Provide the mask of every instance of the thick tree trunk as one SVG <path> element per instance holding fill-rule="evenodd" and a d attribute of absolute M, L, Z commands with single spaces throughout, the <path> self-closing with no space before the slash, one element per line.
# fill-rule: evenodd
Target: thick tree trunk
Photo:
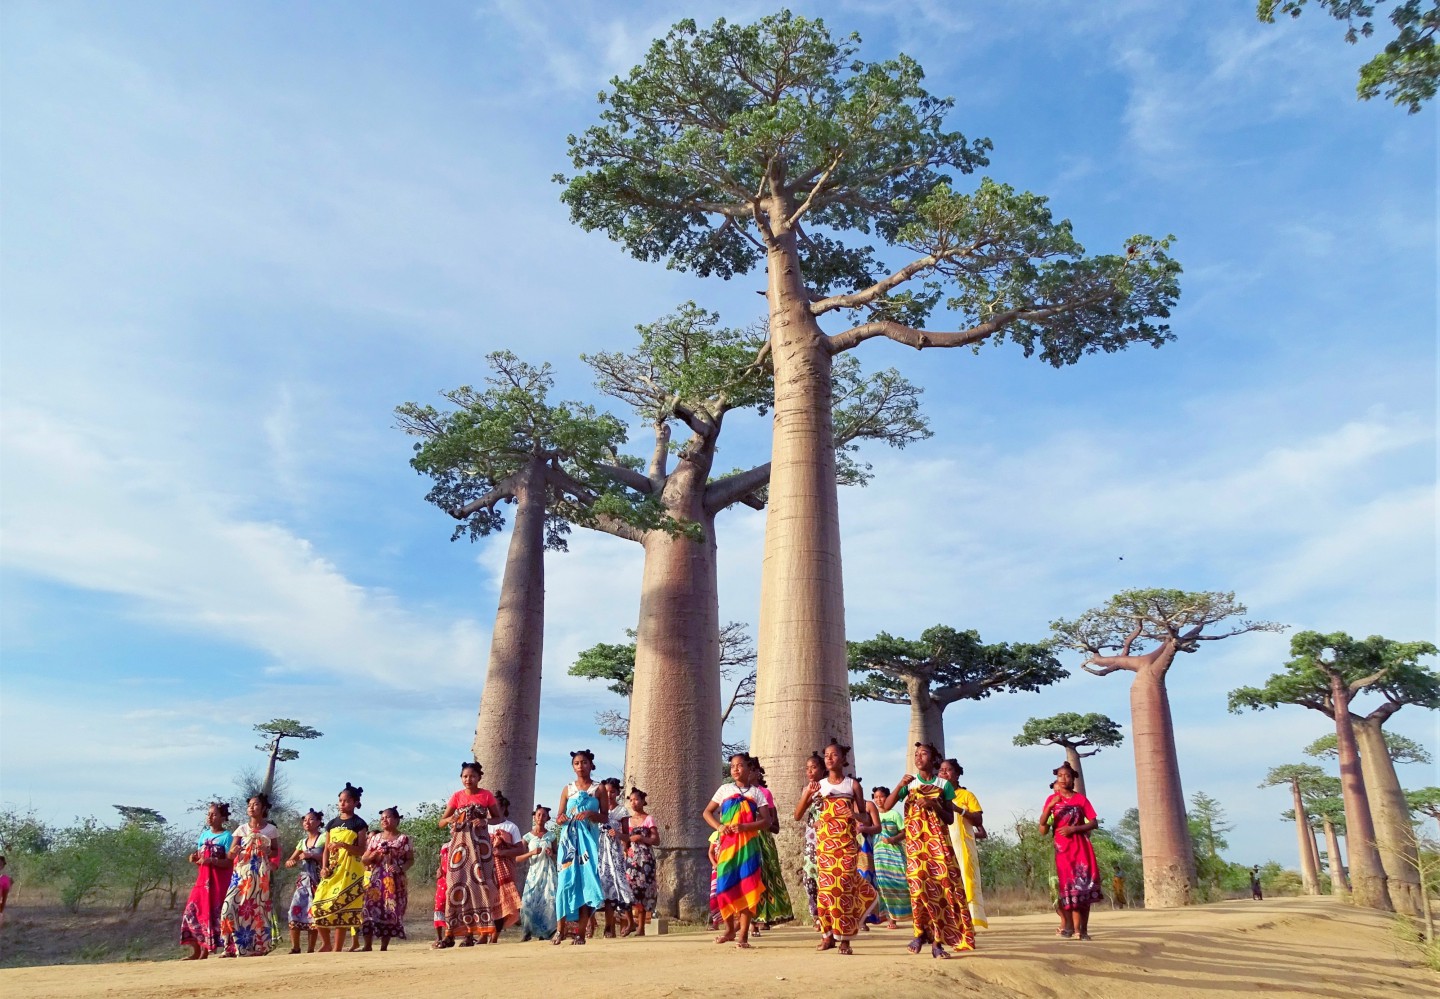
<path fill-rule="evenodd" d="M 542 466 L 537 462 L 519 475 L 511 537 L 503 576 L 484 688 L 482 694 L 473 746 L 474 757 L 484 767 L 484 786 L 504 793 L 511 802 L 511 814 L 524 817 L 533 813 L 544 628 L 544 563 L 545 485 Z"/>
<path fill-rule="evenodd" d="M 831 360 L 821 330 L 811 313 L 799 270 L 793 232 L 780 232 L 768 260 L 768 298 L 775 393 L 772 464 L 761 583 L 756 697 L 751 751 L 762 759 L 781 815 L 792 813 L 804 784 L 804 759 L 831 739 L 853 744 L 845 642 L 844 606 L 831 392 Z M 799 823 L 784 821 L 778 843 L 782 867 L 788 877 L 802 866 L 803 832 Z M 771 219 L 783 219 L 789 207 L 776 201 L 768 207 Z"/>
<path fill-rule="evenodd" d="M 1194 859 L 1178 765 L 1171 714 L 1161 660 L 1136 672 L 1131 689 L 1132 721 L 1146 906 L 1150 908 L 1178 907 L 1190 904 L 1196 876 Z"/>
<path fill-rule="evenodd" d="M 1345 867 L 1344 856 L 1340 849 L 1338 834 L 1332 821 L 1327 816 L 1321 816 L 1327 845 L 1330 868 L 1331 894 L 1347 898 L 1349 894 L 1349 885 Z"/>
<path fill-rule="evenodd" d="M 1324 871 L 1320 860 L 1319 838 L 1320 830 L 1309 824 L 1309 817 L 1307 814 L 1307 840 L 1317 877 L 1317 889 L 1314 894 L 1322 894 L 1321 887 L 1318 882 L 1319 875 Z"/>
<path fill-rule="evenodd" d="M 1297 833 L 1297 837 L 1302 885 L 1306 895 L 1320 895 L 1318 857 L 1315 850 L 1313 837 L 1297 779 L 1292 779 L 1292 794 Z"/>
<path fill-rule="evenodd" d="M 1077 748 L 1066 744 L 1062 744 L 1065 751 L 1067 761 L 1076 774 L 1075 783 L 1075 788 L 1080 794 L 1085 795 L 1085 788 L 1083 770 L 1080 755 Z"/>
<path fill-rule="evenodd" d="M 1389 897 L 1395 911 L 1414 917 L 1422 916 L 1422 906 L 1418 855 L 1408 806 L 1384 739 L 1382 720 L 1351 715 L 1351 723 L 1360 754 L 1360 763 L 1381 862 L 1386 875 Z"/>
<path fill-rule="evenodd" d="M 261 789 L 267 800 L 272 797 L 280 745 L 280 741 L 277 737 L 273 742 L 265 776 Z"/>
<path fill-rule="evenodd" d="M 1335 674 L 1330 677 L 1346 824 L 1349 867 L 1353 898 L 1357 904 L 1386 911 L 1392 911 L 1386 884 L 1385 872 L 1380 856 L 1366 788 L 1359 762 L 1359 752 L 1349 713 L 1349 690 L 1342 676 Z"/>
<path fill-rule="evenodd" d="M 907 747 L 912 747 L 917 743 L 928 743 L 941 750 L 942 758 L 946 755 L 944 738 L 943 707 L 929 695 L 926 681 L 910 677 L 906 682 L 911 709 L 910 724 Z"/>
<path fill-rule="evenodd" d="M 703 541 L 652 530 L 644 540 L 645 554 L 627 754 L 632 772 L 626 777 L 646 793 L 661 836 L 657 857 L 660 886 L 660 914 L 698 923 L 708 918 L 710 867 L 707 853 L 709 829 L 701 815 L 721 777 L 720 730 L 719 622 L 714 519 L 700 507 L 705 484 L 703 472 L 695 483 L 693 471 L 682 464 L 666 487 L 666 511 L 699 524 L 705 532 Z M 694 499 L 686 505 L 674 502 L 673 493 Z"/>

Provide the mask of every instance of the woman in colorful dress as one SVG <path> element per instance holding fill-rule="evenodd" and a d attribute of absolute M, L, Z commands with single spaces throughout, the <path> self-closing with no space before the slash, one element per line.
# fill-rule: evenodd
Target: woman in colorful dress
<path fill-rule="evenodd" d="M 450 827 L 451 833 L 447 858 L 447 888 L 446 911 L 447 933 L 450 939 L 463 938 L 461 947 L 492 942 L 496 936 L 499 896 L 489 823 L 504 821 L 498 803 L 492 793 L 480 786 L 484 768 L 476 761 L 466 761 L 460 768 L 461 789 L 452 794 L 439 821 L 440 828 Z"/>
<path fill-rule="evenodd" d="M 857 831 L 859 839 L 858 869 L 866 882 L 876 889 L 877 901 L 862 925 L 862 930 L 868 931 L 871 925 L 879 924 L 884 917 L 883 899 L 879 895 L 875 871 L 874 848 L 874 837 L 880 830 L 879 810 L 873 801 L 867 798 L 864 802 L 865 813 L 863 817 L 858 817 Z M 855 774 L 854 781 L 860 786 L 863 794 L 863 778 Z"/>
<path fill-rule="evenodd" d="M 919 954 L 924 943 L 930 943 L 932 958 L 949 959 L 946 945 L 963 950 L 974 949 L 974 932 L 966 902 L 959 866 L 945 825 L 954 821 L 954 785 L 937 775 L 942 754 L 933 746 L 916 743 L 914 754 L 914 774 L 906 774 L 885 801 L 887 811 L 904 801 L 907 882 L 910 894 L 914 934 L 908 948 L 912 954 Z"/>
<path fill-rule="evenodd" d="M 876 885 L 888 919 L 887 928 L 898 928 L 896 920 L 907 920 L 912 917 L 905 867 L 904 834 L 904 813 L 897 808 L 886 811 L 883 807 L 890 794 L 890 788 L 882 786 L 872 787 L 871 800 L 879 811 L 880 831 L 874 837 L 874 854 Z"/>
<path fill-rule="evenodd" d="M 571 752 L 572 768 L 577 778 L 563 789 L 558 809 L 556 911 L 559 925 L 552 942 L 558 946 L 573 926 L 572 944 L 585 944 L 586 932 L 595 912 L 605 901 L 597 870 L 599 854 L 599 824 L 605 819 L 597 793 L 598 785 L 592 779 L 595 755 L 588 749 Z"/>
<path fill-rule="evenodd" d="M 516 858 L 527 851 L 520 829 L 509 817 L 510 802 L 501 791 L 496 791 L 495 796 L 502 818 L 498 823 L 493 824 L 490 830 L 497 886 L 497 911 L 496 924 L 497 934 L 506 928 L 519 924 L 522 902 L 520 888 L 515 881 L 515 870 Z"/>
<path fill-rule="evenodd" d="M 720 835 L 716 844 L 716 896 L 719 913 L 726 928 L 715 941 L 719 945 L 734 941 L 739 948 L 748 948 L 751 925 L 766 890 L 761 871 L 760 833 L 772 824 L 756 782 L 758 761 L 744 752 L 731 756 L 731 781 L 718 787 L 703 813 L 704 820 Z"/>
<path fill-rule="evenodd" d="M 804 843 L 802 857 L 801 880 L 806 892 L 807 904 L 812 926 L 817 932 L 821 931 L 817 908 L 818 892 L 816 857 L 816 822 L 819 812 L 819 800 L 814 800 L 807 808 L 796 808 L 795 819 L 804 822 Z M 824 759 L 817 753 L 812 753 L 805 764 L 806 785 L 817 783 L 825 773 Z"/>
<path fill-rule="evenodd" d="M 288 920 L 291 943 L 291 955 L 300 953 L 300 936 L 302 929 L 308 933 L 307 952 L 314 952 L 318 934 L 311 909 L 315 887 L 320 881 L 319 871 L 324 850 L 323 814 L 311 808 L 302 819 L 303 834 L 293 853 L 284 863 L 287 868 L 299 868 L 290 904 Z"/>
<path fill-rule="evenodd" d="M 236 828 L 230 848 L 230 856 L 233 867 L 230 883 L 221 910 L 221 933 L 224 943 L 223 957 L 268 955 L 273 943 L 272 931 L 271 876 L 278 865 L 279 831 L 268 819 L 269 801 L 264 794 L 255 794 L 247 803 L 247 821 Z"/>
<path fill-rule="evenodd" d="M 517 859 L 529 861 L 522 895 L 521 922 L 524 932 L 522 942 L 533 938 L 548 939 L 556 932 L 556 881 L 557 869 L 555 847 L 555 833 L 550 822 L 551 810 L 546 806 L 538 806 L 533 813 L 531 831 L 524 834 L 523 840 L 527 851 Z"/>
<path fill-rule="evenodd" d="M 949 830 L 957 861 L 961 869 L 972 924 L 977 928 L 988 928 L 983 902 L 983 893 L 980 879 L 977 841 L 986 839 L 988 835 L 983 825 L 983 812 L 977 797 L 969 789 L 957 784 L 964 771 L 958 760 L 951 758 L 943 761 L 939 771 L 941 777 L 951 782 L 957 791 L 954 803 L 956 817 Z"/>
<path fill-rule="evenodd" d="M 222 802 L 211 802 L 207 808 L 206 829 L 199 834 L 195 850 L 189 856 L 189 862 L 197 866 L 197 879 L 189 895 L 182 915 L 180 944 L 192 948 L 185 960 L 204 959 L 220 947 L 220 913 L 232 874 L 232 865 L 229 854 L 233 835 L 225 826 L 230 817 L 230 806 Z"/>
<path fill-rule="evenodd" d="M 604 937 L 615 938 L 619 922 L 620 936 L 627 936 L 633 929 L 630 920 L 630 910 L 634 901 L 626 873 L 625 845 L 628 840 L 629 809 L 619 802 L 620 781 L 612 777 L 602 781 L 598 791 L 603 819 L 599 834 L 599 858 L 597 866 L 604 900 Z"/>
<path fill-rule="evenodd" d="M 1060 936 L 1089 940 L 1088 921 L 1092 904 L 1102 899 L 1095 852 L 1089 834 L 1098 827 L 1097 814 L 1086 797 L 1075 790 L 1075 771 L 1066 763 L 1055 771 L 1056 779 L 1054 792 L 1047 798 L 1040 817 L 1039 828 L 1045 832 L 1053 823 L 1056 872 L 1058 879 L 1058 903 L 1062 924 Z"/>
<path fill-rule="evenodd" d="M 381 831 L 369 837 L 362 861 L 369 871 L 362 912 L 363 951 L 371 951 L 374 937 L 379 936 L 381 952 L 387 951 L 390 938 L 405 938 L 404 918 L 408 907 L 408 886 L 407 871 L 414 861 L 414 853 L 409 836 L 399 832 L 400 814 L 397 807 L 391 806 L 380 813 Z"/>
<path fill-rule="evenodd" d="M 366 871 L 361 861 L 369 835 L 368 824 L 356 813 L 364 790 L 347 782 L 337 797 L 338 814 L 326 824 L 326 836 L 320 871 L 321 880 L 316 887 L 311 905 L 312 918 L 320 934 L 320 952 L 341 951 L 347 934 L 352 930 L 358 930 L 362 924 Z"/>
<path fill-rule="evenodd" d="M 626 877 L 633 895 L 632 919 L 638 935 L 644 937 L 647 919 L 654 914 L 658 901 L 656 865 L 653 850 L 660 842 L 660 833 L 654 819 L 647 811 L 648 797 L 644 791 L 632 787 L 629 797 L 630 817 L 628 828 L 629 850 L 626 867 Z"/>
<path fill-rule="evenodd" d="M 766 931 L 778 924 L 793 921 L 794 912 L 780 862 L 775 837 L 779 830 L 778 812 L 773 795 L 766 783 L 764 769 L 753 755 L 751 759 L 756 776 L 755 781 L 765 801 L 765 813 L 771 822 L 759 832 L 759 842 L 761 853 L 761 873 L 765 891 L 756 913 L 756 920 Z"/>
<path fill-rule="evenodd" d="M 838 946 L 840 955 L 852 954 L 850 942 L 860 931 L 865 918 L 878 902 L 877 892 L 861 875 L 859 869 L 859 827 L 867 816 L 861 787 L 854 779 L 844 774 L 850 748 L 831 741 L 823 753 L 826 776 L 807 785 L 797 807 L 797 816 L 815 800 L 820 804 L 816 825 L 817 907 L 823 937 L 817 950 L 827 950 Z"/>

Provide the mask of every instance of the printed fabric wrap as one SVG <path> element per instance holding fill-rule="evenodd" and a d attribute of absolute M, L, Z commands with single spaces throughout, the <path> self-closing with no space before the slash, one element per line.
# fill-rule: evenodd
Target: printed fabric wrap
<path fill-rule="evenodd" d="M 754 914 L 766 892 L 762 873 L 762 859 L 759 833 L 755 830 L 721 833 L 718 845 L 715 892 L 719 915 L 725 920 L 746 912 Z M 760 817 L 753 801 L 739 794 L 727 798 L 720 804 L 719 817 L 722 825 L 757 822 Z"/>

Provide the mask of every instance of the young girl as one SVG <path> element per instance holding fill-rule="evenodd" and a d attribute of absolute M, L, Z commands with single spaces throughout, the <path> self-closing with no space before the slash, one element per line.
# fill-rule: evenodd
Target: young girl
<path fill-rule="evenodd" d="M 761 873 L 760 832 L 771 825 L 764 798 L 755 782 L 756 774 L 753 758 L 743 752 L 731 756 L 731 782 L 719 786 L 703 814 L 706 822 L 720 834 L 716 852 L 716 895 L 720 915 L 727 929 L 714 941 L 720 945 L 734 940 L 739 948 L 750 948 L 749 938 L 751 923 L 766 890 Z"/>
<path fill-rule="evenodd" d="M 622 937 L 632 932 L 629 913 L 633 903 L 633 895 L 626 876 L 625 845 L 628 839 L 629 809 L 619 803 L 620 781 L 613 777 L 601 782 L 599 789 L 600 810 L 603 817 L 603 825 L 599 832 L 599 856 L 597 867 L 604 902 L 605 922 L 604 934 L 608 939 L 616 936 L 617 915 Z"/>
<path fill-rule="evenodd" d="M 225 957 L 267 955 L 272 945 L 271 875 L 278 864 L 278 829 L 268 821 L 269 801 L 264 794 L 255 794 L 247 804 L 247 821 L 236 828 L 230 847 L 230 858 L 233 865 L 231 880 L 222 906 L 220 925 Z"/>
<path fill-rule="evenodd" d="M 365 887 L 365 869 L 361 861 L 368 838 L 368 826 L 356 812 L 364 790 L 347 782 L 337 798 L 338 815 L 328 822 L 320 872 L 321 880 L 316 887 L 311 907 L 313 920 L 320 933 L 320 952 L 341 951 L 347 932 L 361 927 Z"/>
<path fill-rule="evenodd" d="M 586 930 L 595 910 L 605 904 L 596 866 L 599 851 L 598 824 L 603 818 L 593 779 L 594 755 L 589 749 L 571 752 L 572 767 L 577 778 L 563 789 L 558 810 L 556 911 L 560 923 L 552 942 L 557 945 L 561 943 L 570 924 L 575 927 L 572 944 L 584 944 Z"/>
<path fill-rule="evenodd" d="M 773 795 L 767 785 L 764 768 L 754 756 L 750 757 L 755 776 L 755 782 L 765 802 L 765 814 L 771 821 L 759 834 L 759 845 L 761 853 L 761 872 L 765 891 L 756 913 L 756 920 L 767 930 L 775 925 L 794 920 L 794 914 L 787 886 L 784 879 L 774 836 L 779 830 L 778 814 Z"/>
<path fill-rule="evenodd" d="M 818 950 L 827 950 L 838 946 L 840 955 L 852 954 L 850 942 L 859 932 L 865 918 L 878 901 L 876 893 L 859 872 L 859 827 L 866 816 L 862 790 L 854 778 L 843 775 L 850 748 L 831 741 L 822 754 L 827 777 L 807 785 L 797 807 L 798 818 L 813 801 L 820 801 L 816 824 L 817 906 L 822 935 Z"/>
<path fill-rule="evenodd" d="M 440 827 L 450 826 L 451 836 L 447 857 L 447 883 L 446 920 L 449 939 L 464 936 L 463 947 L 487 943 L 495 939 L 498 893 L 489 823 L 503 821 L 499 806 L 491 792 L 480 787 L 483 769 L 478 762 L 468 761 L 461 765 L 460 776 L 462 789 L 452 794 L 439 821 Z"/>
<path fill-rule="evenodd" d="M 629 855 L 626 868 L 626 877 L 633 894 L 633 922 L 639 936 L 644 936 L 647 918 L 654 914 L 658 899 L 655 860 L 653 850 L 660 842 L 659 830 L 653 817 L 647 813 L 648 797 L 644 791 L 632 787 L 629 797 L 630 814 L 629 827 Z"/>
<path fill-rule="evenodd" d="M 903 813 L 898 809 L 884 810 L 884 804 L 890 794 L 890 787 L 877 786 L 872 789 L 872 801 L 880 812 L 879 816 L 881 828 L 874 841 L 874 852 L 876 883 L 888 918 L 888 928 L 898 928 L 896 920 L 911 919 L 911 908 L 905 868 Z"/>
<path fill-rule="evenodd" d="M 1048 797 L 1041 812 L 1039 828 L 1046 832 L 1053 821 L 1056 871 L 1058 879 L 1058 902 L 1062 924 L 1061 936 L 1089 940 L 1088 923 L 1092 903 L 1101 900 L 1096 857 L 1089 834 L 1098 827 L 1097 814 L 1086 797 L 1075 790 L 1075 771 L 1066 763 L 1057 769 L 1054 793 Z"/>
<path fill-rule="evenodd" d="M 292 946 L 290 954 L 300 954 L 300 936 L 302 929 L 308 932 L 307 952 L 314 952 L 317 936 L 312 910 L 314 890 L 320 879 L 319 871 L 324 849 L 324 835 L 322 830 L 323 814 L 311 808 L 302 819 L 303 836 L 284 865 L 288 868 L 299 868 L 291 901 L 288 921 Z"/>
<path fill-rule="evenodd" d="M 363 951 L 371 951 L 373 936 L 380 936 L 380 951 L 386 951 L 391 937 L 405 939 L 404 919 L 408 903 L 407 871 L 415 860 L 410 838 L 398 830 L 401 815 L 397 807 L 391 806 L 380 813 L 380 832 L 369 837 L 362 861 L 369 870 L 368 882 L 362 910 Z"/>
<path fill-rule="evenodd" d="M 522 898 L 521 916 L 524 935 L 522 942 L 535 937 L 547 939 L 556 932 L 556 836 L 550 822 L 551 810 L 546 806 L 537 806 L 532 817 L 532 830 L 523 836 L 527 851 L 518 858 L 529 862 Z"/>
<path fill-rule="evenodd" d="M 871 887 L 876 889 L 877 902 L 862 924 L 861 929 L 868 932 L 871 924 L 878 924 L 882 921 L 883 901 L 879 895 L 875 871 L 874 848 L 874 835 L 880 831 L 879 811 L 874 802 L 867 798 L 863 802 L 865 810 L 863 816 L 857 816 L 857 828 L 859 852 L 858 859 L 858 869 L 862 877 Z M 863 794 L 863 779 L 858 774 L 853 776 L 856 784 L 860 786 Z"/>
<path fill-rule="evenodd" d="M 957 783 L 964 772 L 957 759 L 950 758 L 943 761 L 939 770 L 940 776 L 954 784 L 956 791 L 955 805 L 956 819 L 950 827 L 950 835 L 962 876 L 972 923 L 977 928 L 988 928 L 988 922 L 984 911 L 982 887 L 980 881 L 977 841 L 986 839 L 988 835 L 983 825 L 983 812 L 977 797 L 968 789 Z"/>
<path fill-rule="evenodd" d="M 182 917 L 180 944 L 192 948 L 185 960 L 205 959 L 220 946 L 220 913 L 232 874 L 232 865 L 229 853 L 234 834 L 224 827 L 229 820 L 230 806 L 222 802 L 210 802 L 207 811 L 207 827 L 198 837 L 196 850 L 189 855 L 189 862 L 197 866 L 197 879 L 189 895 Z"/>
<path fill-rule="evenodd" d="M 807 808 L 796 808 L 795 820 L 804 822 L 804 843 L 801 876 L 807 899 L 807 905 L 812 925 L 817 932 L 822 931 L 818 915 L 818 889 L 816 855 L 816 822 L 819 810 L 819 800 L 814 800 Z M 807 786 L 817 783 L 825 772 L 824 759 L 817 753 L 812 753 L 805 763 L 805 770 Z"/>
<path fill-rule="evenodd" d="M 495 798 L 503 819 L 490 828 L 497 887 L 497 913 L 496 924 L 497 934 L 506 928 L 519 922 L 522 902 L 519 888 L 514 878 L 516 858 L 527 851 L 518 826 L 509 819 L 509 801 L 501 791 L 496 791 Z"/>
<path fill-rule="evenodd" d="M 436 933 L 436 941 L 430 946 L 434 949 L 441 949 L 454 946 L 454 941 L 448 937 L 446 911 L 447 886 L 446 873 L 448 854 L 448 844 L 443 844 L 440 848 L 435 890 L 433 920 Z"/>
<path fill-rule="evenodd" d="M 914 935 L 908 947 L 912 954 L 919 954 L 924 943 L 930 942 L 932 958 L 949 959 L 946 944 L 964 950 L 974 949 L 974 936 L 961 878 L 946 826 L 955 820 L 953 785 L 937 775 L 941 755 L 935 747 L 917 743 L 914 750 L 914 774 L 906 774 L 885 800 L 886 812 L 903 800 L 905 807 L 906 872 L 913 917 Z"/>

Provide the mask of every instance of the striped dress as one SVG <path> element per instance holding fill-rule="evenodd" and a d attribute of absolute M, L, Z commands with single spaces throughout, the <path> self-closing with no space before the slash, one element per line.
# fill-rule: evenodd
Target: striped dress
<path fill-rule="evenodd" d="M 765 894 L 759 831 L 722 833 L 718 843 L 715 892 L 719 915 L 726 920 L 742 913 L 756 913 Z M 761 816 L 760 806 L 764 800 L 755 786 L 742 788 L 732 782 L 718 788 L 711 800 L 720 805 L 719 817 L 722 824 L 757 822 Z"/>
<path fill-rule="evenodd" d="M 876 881 L 887 915 L 896 920 L 911 918 L 911 906 L 905 868 L 905 854 L 903 836 L 898 843 L 887 843 L 887 838 L 899 837 L 903 832 L 904 819 L 902 810 L 898 807 L 881 814 L 881 833 L 875 838 L 874 853 Z"/>

